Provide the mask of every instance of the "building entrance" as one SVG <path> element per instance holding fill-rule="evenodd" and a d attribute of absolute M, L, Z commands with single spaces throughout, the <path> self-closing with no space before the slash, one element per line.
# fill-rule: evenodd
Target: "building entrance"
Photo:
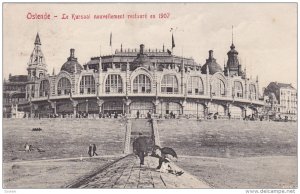
<path fill-rule="evenodd" d="M 130 112 L 132 117 L 136 117 L 137 115 L 138 110 L 140 114 L 140 118 L 144 118 L 146 117 L 148 112 L 150 111 L 152 114 L 154 111 L 154 104 L 151 102 L 144 101 L 141 101 L 137 102 L 132 102 L 130 105 Z"/>

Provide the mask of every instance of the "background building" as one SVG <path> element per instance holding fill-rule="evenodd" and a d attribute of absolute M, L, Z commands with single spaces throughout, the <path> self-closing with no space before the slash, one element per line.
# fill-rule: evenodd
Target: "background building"
<path fill-rule="evenodd" d="M 163 46 L 162 49 L 147 49 L 142 43 L 138 49 L 125 49 L 121 46 L 112 55 L 96 57 L 92 57 L 90 61 L 83 65 L 79 64 L 75 55 L 75 49 L 70 49 L 70 55 L 62 66 L 59 73 L 48 74 L 45 59 L 41 49 L 41 41 L 37 33 L 33 51 L 30 57 L 27 69 L 28 73 L 28 78 L 25 97 L 28 103 L 24 108 L 25 114 L 47 117 L 51 115 L 78 116 L 84 114 L 110 114 L 115 113 L 136 116 L 138 111 L 143 118 L 149 112 L 158 116 L 165 116 L 173 113 L 178 116 L 184 116 L 205 118 L 211 115 L 217 115 L 221 118 L 229 115 L 233 118 L 242 118 L 246 116 L 257 116 L 258 108 L 263 106 L 263 101 L 259 100 L 259 82 L 257 77 L 254 81 L 247 77 L 246 70 L 242 71 L 241 65 L 238 59 L 238 54 L 233 43 L 229 49 L 227 62 L 223 70 L 214 57 L 212 49 L 209 51 L 207 60 L 202 66 L 191 58 L 175 56 Z"/>
<path fill-rule="evenodd" d="M 13 76 L 10 74 L 8 80 L 4 80 L 3 83 L 3 117 L 22 117 L 21 113 L 17 112 L 17 110 L 19 110 L 24 113 L 24 107 L 28 102 L 26 99 L 26 86 L 28 79 L 27 75 L 17 75 Z M 20 105 L 22 106 L 20 108 L 19 104 Z"/>
<path fill-rule="evenodd" d="M 264 91 L 264 96 L 267 96 L 269 100 L 268 103 L 272 108 L 273 113 L 275 117 L 285 119 L 286 116 L 288 120 L 297 120 L 297 90 L 290 84 L 281 83 L 275 82 L 271 82 Z"/>

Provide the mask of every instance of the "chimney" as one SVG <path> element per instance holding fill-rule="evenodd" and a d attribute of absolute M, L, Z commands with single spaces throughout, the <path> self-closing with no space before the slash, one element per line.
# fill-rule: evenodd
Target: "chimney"
<path fill-rule="evenodd" d="M 213 59 L 213 50 L 209 50 L 209 59 Z"/>
<path fill-rule="evenodd" d="M 74 55 L 75 49 L 71 48 L 70 51 L 70 58 L 74 58 Z"/>
<path fill-rule="evenodd" d="M 144 44 L 141 44 L 140 47 L 140 54 L 144 54 Z"/>

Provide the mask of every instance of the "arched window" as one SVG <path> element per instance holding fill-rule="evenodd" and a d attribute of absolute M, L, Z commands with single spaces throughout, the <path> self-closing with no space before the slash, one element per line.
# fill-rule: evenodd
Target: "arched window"
<path fill-rule="evenodd" d="M 82 76 L 80 83 L 80 94 L 95 94 L 95 81 L 93 76 L 92 75 L 88 75 L 86 76 Z"/>
<path fill-rule="evenodd" d="M 234 96 L 238 98 L 243 98 L 243 87 L 241 82 L 239 81 L 234 81 L 234 85 L 233 92 Z"/>
<path fill-rule="evenodd" d="M 199 95 L 204 93 L 203 84 L 202 79 L 200 77 L 194 76 L 192 77 L 190 77 L 188 83 L 188 94 L 190 94 Z"/>
<path fill-rule="evenodd" d="M 47 96 L 49 95 L 50 91 L 50 85 L 48 80 L 42 80 L 40 84 L 39 95 L 40 97 Z"/>
<path fill-rule="evenodd" d="M 177 94 L 178 92 L 178 83 L 177 79 L 175 75 L 164 75 L 163 80 L 162 78 L 161 88 L 161 92 L 164 93 L 173 94 Z"/>
<path fill-rule="evenodd" d="M 105 84 L 105 92 L 108 93 L 122 93 L 123 91 L 122 83 L 122 79 L 120 75 L 116 74 L 109 74 L 107 78 Z"/>
<path fill-rule="evenodd" d="M 221 79 L 217 79 L 213 81 L 212 86 L 212 95 L 215 96 L 225 96 L 225 84 Z"/>
<path fill-rule="evenodd" d="M 133 93 L 151 93 L 151 83 L 150 79 L 147 75 L 141 74 L 137 76 L 136 76 L 133 81 Z"/>
<path fill-rule="evenodd" d="M 60 79 L 57 86 L 57 91 L 58 95 L 69 95 L 71 92 L 71 85 L 70 80 L 64 77 Z"/>
<path fill-rule="evenodd" d="M 251 84 L 249 86 L 249 98 L 252 100 L 256 100 L 256 89 L 255 85 Z"/>

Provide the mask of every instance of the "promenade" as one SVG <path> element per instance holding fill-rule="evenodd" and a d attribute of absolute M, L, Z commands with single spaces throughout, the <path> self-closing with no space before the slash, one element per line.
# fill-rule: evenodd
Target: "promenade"
<path fill-rule="evenodd" d="M 198 179 L 187 172 L 183 171 L 185 172 L 181 176 L 177 176 L 173 174 L 169 173 L 163 173 L 156 171 L 156 167 L 158 164 L 158 159 L 154 157 L 148 156 L 145 159 L 145 165 L 140 168 L 139 160 L 136 156 L 132 155 L 128 155 L 114 163 L 101 169 L 94 173 L 83 177 L 66 186 L 68 188 L 117 188 L 124 189 L 145 188 L 143 189 L 150 188 L 162 189 L 167 188 L 210 188 L 210 186 L 201 180 Z M 176 169 L 181 169 L 176 166 Z"/>

